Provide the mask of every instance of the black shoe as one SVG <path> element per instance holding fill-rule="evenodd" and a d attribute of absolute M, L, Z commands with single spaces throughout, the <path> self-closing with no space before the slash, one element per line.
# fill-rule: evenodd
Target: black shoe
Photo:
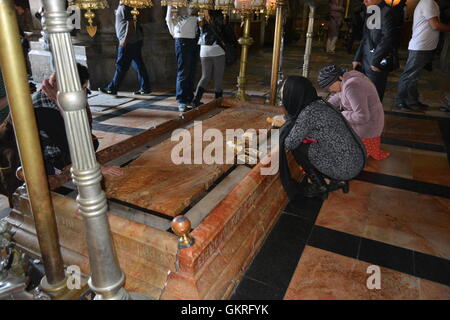
<path fill-rule="evenodd" d="M 410 108 L 407 104 L 403 103 L 400 103 L 396 105 L 395 108 L 400 110 L 401 111 L 410 112 L 414 111 L 414 110 Z"/>
<path fill-rule="evenodd" d="M 416 107 L 420 108 L 425 109 L 429 108 L 429 105 L 424 104 L 420 102 L 418 102 L 414 104 L 410 104 L 409 107 Z"/>
<path fill-rule="evenodd" d="M 349 192 L 349 185 L 347 181 L 331 180 L 330 184 L 328 186 L 328 191 L 331 192 L 338 191 L 336 190 L 342 189 L 344 194 Z"/>
<path fill-rule="evenodd" d="M 318 197 L 324 200 L 328 198 L 328 190 L 326 186 L 319 186 L 315 184 L 308 184 L 308 185 L 304 187 L 304 191 L 303 193 L 304 197 L 309 198 L 314 198 Z"/>
<path fill-rule="evenodd" d="M 108 88 L 100 88 L 97 90 L 105 94 L 113 95 L 117 95 L 117 91 L 116 90 L 112 90 Z"/>
<path fill-rule="evenodd" d="M 324 200 L 327 199 L 328 195 L 328 190 L 327 185 L 324 178 L 323 177 L 319 172 L 308 172 L 307 174 L 312 183 L 313 184 L 309 184 L 304 187 L 304 196 L 308 198 L 320 197 L 320 198 Z"/>
<path fill-rule="evenodd" d="M 198 87 L 194 99 L 192 101 L 192 105 L 193 107 L 197 107 L 203 104 L 201 101 L 201 99 L 205 91 L 205 89 L 201 87 Z"/>
<path fill-rule="evenodd" d="M 151 94 L 151 90 L 137 90 L 139 91 L 135 91 L 134 94 L 137 95 L 149 95 Z"/>
<path fill-rule="evenodd" d="M 219 91 L 221 92 L 215 92 L 215 99 L 222 98 L 223 96 L 223 91 Z"/>

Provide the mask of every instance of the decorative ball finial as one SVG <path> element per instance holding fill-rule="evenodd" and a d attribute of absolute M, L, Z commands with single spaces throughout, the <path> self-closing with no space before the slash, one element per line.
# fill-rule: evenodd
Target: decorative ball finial
<path fill-rule="evenodd" d="M 188 248 L 192 246 L 194 244 L 195 240 L 189 235 L 191 228 L 191 223 L 188 218 L 182 215 L 178 215 L 180 216 L 177 216 L 172 220 L 171 227 L 174 233 L 179 237 L 178 244 L 179 249 Z"/>

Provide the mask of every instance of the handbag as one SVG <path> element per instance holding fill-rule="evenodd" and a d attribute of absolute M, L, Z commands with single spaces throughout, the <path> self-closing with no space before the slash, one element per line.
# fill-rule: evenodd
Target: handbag
<path fill-rule="evenodd" d="M 398 58 L 397 49 L 398 48 L 393 48 L 388 54 L 388 55 L 383 58 L 380 62 L 380 68 L 381 70 L 391 72 L 397 70 L 400 66 Z M 368 34 L 368 38 L 371 49 L 372 48 L 371 52 L 373 53 L 375 51 L 375 47 L 371 38 Z"/>

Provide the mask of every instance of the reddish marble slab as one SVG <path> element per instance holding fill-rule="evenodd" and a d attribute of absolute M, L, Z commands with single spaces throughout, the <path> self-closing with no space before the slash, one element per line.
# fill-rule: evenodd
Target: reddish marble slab
<path fill-rule="evenodd" d="M 450 287 L 411 276 L 385 268 L 380 267 L 380 289 L 369 289 L 366 282 L 373 272 L 367 269 L 371 264 L 312 247 L 306 246 L 284 298 L 286 300 L 329 299 L 349 300 L 385 300 L 450 299 Z"/>
<path fill-rule="evenodd" d="M 417 142 L 441 145 L 444 145 L 438 122 L 435 120 L 420 119 L 404 118 L 386 114 L 385 117 L 385 124 L 382 135 L 384 137 Z"/>
<path fill-rule="evenodd" d="M 178 214 L 185 208 L 197 197 L 209 188 L 214 181 L 230 168 L 232 164 L 174 164 L 171 158 L 172 149 L 180 142 L 168 139 L 158 145 L 151 148 L 134 161 L 124 168 L 124 176 L 117 178 L 110 178 L 105 181 L 108 198 L 114 198 L 152 210 L 174 216 Z M 246 130 L 251 128 L 258 129 L 262 128 L 269 129 L 269 125 L 266 121 L 267 114 L 245 111 L 244 109 L 230 108 L 211 118 L 202 122 L 203 132 L 210 128 L 214 128 L 224 133 L 226 129 L 235 129 L 240 128 Z M 202 147 L 204 151 L 209 142 L 203 142 Z M 194 137 L 194 128 L 190 128 L 191 137 Z M 192 154 L 196 151 L 193 143 Z M 226 141 L 223 142 L 225 149 Z"/>
<path fill-rule="evenodd" d="M 409 179 L 413 179 L 413 172 L 412 159 L 411 148 L 396 146 L 382 144 L 382 150 L 390 153 L 389 157 L 382 160 L 374 160 L 370 156 L 366 164 L 365 170 L 370 172 L 374 172 L 392 175 Z"/>
<path fill-rule="evenodd" d="M 159 110 L 141 109 L 137 109 L 127 113 L 119 117 L 115 117 L 106 121 L 101 122 L 105 124 L 136 128 L 147 129 L 155 127 L 163 123 L 178 117 L 179 116 L 177 112 Z"/>
<path fill-rule="evenodd" d="M 110 146 L 118 143 L 131 137 L 131 136 L 127 135 L 101 131 L 93 130 L 92 132 L 98 139 L 99 143 L 99 147 L 97 151 L 99 151 L 105 149 Z"/>
<path fill-rule="evenodd" d="M 391 154 L 388 158 L 381 160 L 368 159 L 365 169 L 367 171 L 381 173 L 415 180 L 447 186 L 450 186 L 450 167 L 446 153 L 421 150 L 407 147 L 388 145 L 383 144 L 381 148 Z"/>
<path fill-rule="evenodd" d="M 317 220 L 316 224 L 329 228 L 356 235 L 443 258 L 450 259 L 450 200 L 445 198 L 430 196 L 388 187 L 376 185 L 353 180 L 350 184 L 350 193 L 345 195 L 340 192 L 333 193 L 324 204 Z"/>
<path fill-rule="evenodd" d="M 447 154 L 428 151 L 418 150 L 413 150 L 412 155 L 412 162 L 413 178 L 416 180 L 428 182 L 448 186 L 450 186 L 450 165 L 447 158 Z"/>

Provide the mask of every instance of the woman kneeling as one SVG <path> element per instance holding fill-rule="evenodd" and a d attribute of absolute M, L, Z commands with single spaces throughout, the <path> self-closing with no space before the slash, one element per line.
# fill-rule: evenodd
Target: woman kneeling
<path fill-rule="evenodd" d="M 280 138 L 280 175 L 282 184 L 291 200 L 300 196 L 311 197 L 319 196 L 326 200 L 328 192 L 343 188 L 344 192 L 348 192 L 348 181 L 354 178 L 365 166 L 366 156 L 364 146 L 347 122 L 339 112 L 326 102 L 319 98 L 312 84 L 308 79 L 298 76 L 291 76 L 286 81 L 282 90 L 282 100 L 287 113 L 287 120 L 281 129 Z M 296 160 L 304 170 L 312 184 L 301 185 L 291 177 L 285 149 L 291 150 Z M 330 185 L 326 183 L 325 178 L 331 179 Z"/>

